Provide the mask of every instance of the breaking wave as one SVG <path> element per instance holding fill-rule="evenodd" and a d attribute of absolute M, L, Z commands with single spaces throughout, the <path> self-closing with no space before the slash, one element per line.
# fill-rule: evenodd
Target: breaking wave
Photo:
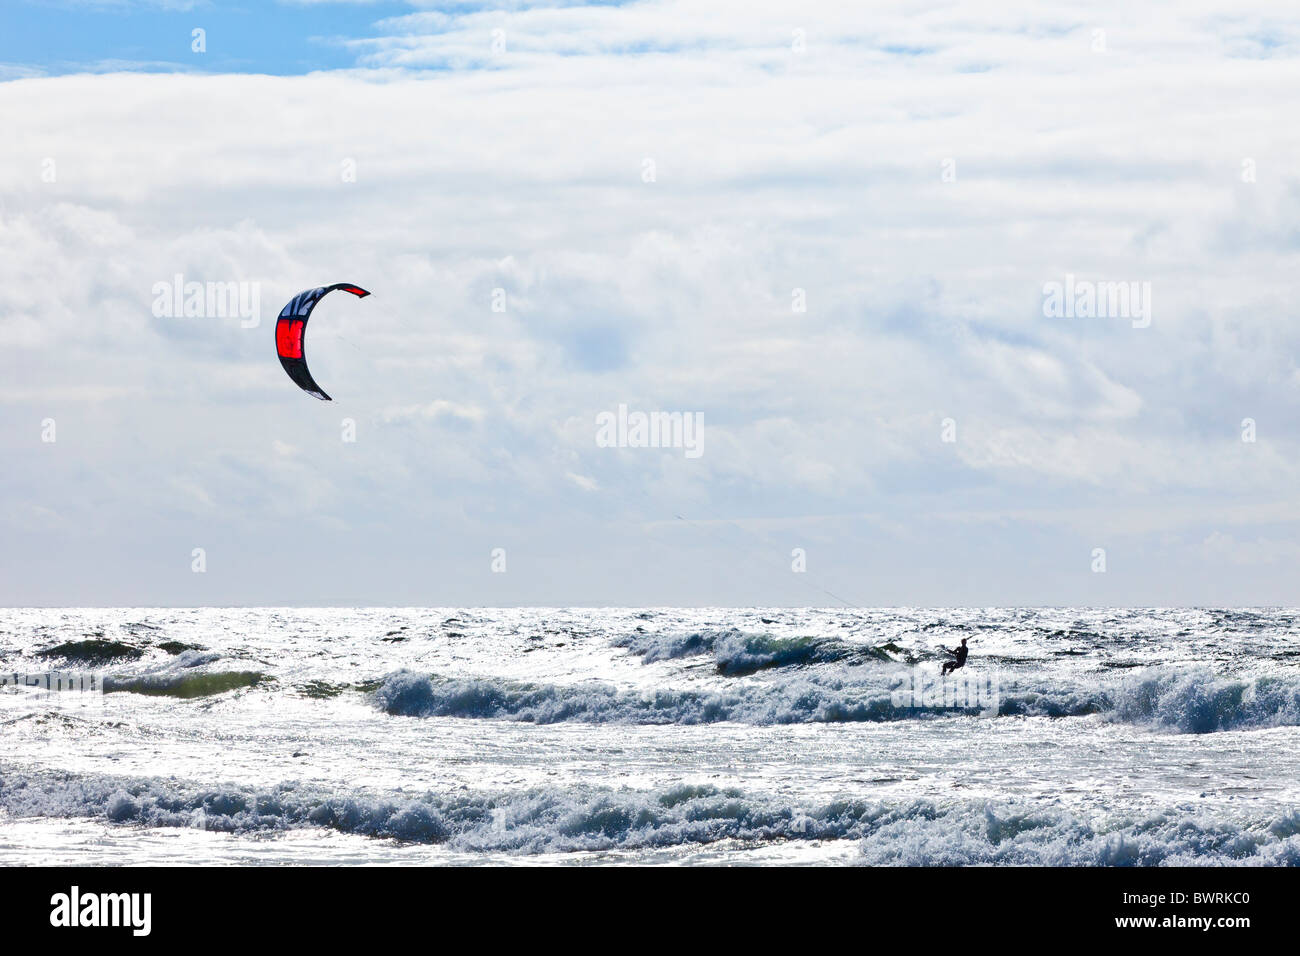
<path fill-rule="evenodd" d="M 720 630 L 705 630 L 680 633 L 654 633 L 638 632 L 615 639 L 612 645 L 626 648 L 648 663 L 712 654 L 718 674 L 740 676 L 766 669 L 852 661 L 876 661 L 888 663 L 910 658 L 904 650 L 891 643 L 873 647 L 854 646 L 831 638 L 809 636 L 789 637 L 750 633 L 733 628 Z"/>
<path fill-rule="evenodd" d="M 549 724 L 570 721 L 596 723 L 698 724 L 728 721 L 761 724 L 890 720 L 914 715 L 893 706 L 888 692 L 869 692 L 845 682 L 822 677 L 790 680 L 777 685 L 751 685 L 717 691 L 661 689 L 640 693 L 623 691 L 606 684 L 549 685 L 491 679 L 463 679 L 432 677 L 402 670 L 386 676 L 374 697 L 381 710 L 394 716 L 488 718 Z"/>
<path fill-rule="evenodd" d="M 1153 812 L 1088 816 L 1059 809 L 969 804 L 942 808 L 920 800 L 880 817 L 862 839 L 862 863 L 876 865 L 939 866 L 1002 865 L 1139 867 L 1209 865 L 1300 866 L 1300 814 L 1293 810 L 1241 819 L 1178 807 Z"/>
<path fill-rule="evenodd" d="M 331 792 L 290 782 L 262 791 L 231 785 L 206 788 L 169 780 L 43 773 L 25 778 L 0 773 L 0 807 L 14 817 L 92 818 L 112 824 L 151 827 L 194 827 L 225 833 L 264 833 L 316 827 L 369 837 L 442 844 L 461 851 L 535 853 L 658 848 L 709 844 L 724 840 L 760 844 L 776 841 L 849 839 L 860 841 L 862 863 L 881 865 L 1080 865 L 1099 866 L 1222 865 L 1300 865 L 1300 812 L 1224 817 L 1177 808 L 1140 814 L 1088 815 L 1059 809 L 975 802 L 943 804 L 923 799 L 883 802 L 843 799 L 804 809 L 777 798 L 707 785 L 684 785 L 653 791 L 536 788 L 518 792 L 378 795 L 359 792 Z"/>
<path fill-rule="evenodd" d="M 1149 722 L 1185 733 L 1197 733 L 1300 725 L 1300 678 L 1273 676 L 1250 678 L 1222 677 L 1203 668 L 1187 671 L 1153 670 L 1139 674 L 1123 683 L 1112 704 L 1114 718 L 1132 723 Z"/>
<path fill-rule="evenodd" d="M 1077 718 L 1098 715 L 1103 719 L 1182 733 L 1203 733 L 1300 725 L 1300 679 L 1289 677 L 1227 678 L 1205 670 L 1152 669 L 1105 684 L 1079 687 L 1052 683 L 1040 687 L 1024 686 L 1031 678 L 998 689 L 995 712 L 992 707 L 916 707 L 899 700 L 887 675 L 862 680 L 849 667 L 835 675 L 803 674 L 774 681 L 742 681 L 719 690 L 669 689 L 635 692 L 600 683 L 557 685 L 484 678 L 464 679 L 429 676 L 403 670 L 385 676 L 373 696 L 380 709 L 393 716 L 481 718 L 552 724 L 569 721 L 592 723 L 697 724 L 727 721 L 762 725 L 804 723 L 867 722 L 934 718 L 979 714 L 1013 717 Z"/>

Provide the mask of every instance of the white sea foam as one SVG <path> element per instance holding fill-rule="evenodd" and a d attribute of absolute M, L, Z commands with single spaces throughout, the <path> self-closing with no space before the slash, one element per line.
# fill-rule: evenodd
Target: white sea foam
<path fill-rule="evenodd" d="M 1084 817 L 1064 810 L 974 801 L 957 802 L 840 800 L 805 809 L 777 799 L 706 785 L 684 785 L 659 791 L 533 789 L 512 793 L 384 794 L 327 791 L 288 782 L 260 792 L 231 785 L 209 788 L 167 780 L 45 775 L 34 777 L 0 776 L 0 807 L 15 817 L 92 818 L 123 826 L 188 827 L 238 834 L 320 827 L 371 837 L 447 845 L 455 849 L 517 853 L 656 848 L 730 840 L 760 843 L 781 840 L 859 840 L 864 864 L 963 865 L 981 864 L 1143 866 L 1205 864 L 1300 865 L 1300 815 L 1296 811 L 1223 817 L 1179 807 L 1139 814 Z"/>

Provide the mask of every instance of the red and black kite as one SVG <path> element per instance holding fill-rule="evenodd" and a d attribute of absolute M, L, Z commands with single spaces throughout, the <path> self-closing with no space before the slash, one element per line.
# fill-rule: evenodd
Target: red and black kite
<path fill-rule="evenodd" d="M 277 352 L 283 367 L 292 380 L 310 395 L 325 401 L 332 400 L 315 382 L 308 369 L 304 352 L 304 340 L 306 324 L 314 307 L 324 296 L 333 291 L 341 290 L 362 298 L 369 295 L 368 291 L 349 283 L 340 283 L 329 286 L 304 291 L 293 298 L 280 312 L 276 325 L 276 342 Z"/>

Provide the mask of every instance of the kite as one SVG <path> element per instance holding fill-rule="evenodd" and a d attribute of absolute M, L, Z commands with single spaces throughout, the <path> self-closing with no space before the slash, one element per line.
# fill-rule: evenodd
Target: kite
<path fill-rule="evenodd" d="M 326 295 L 335 290 L 345 291 L 360 298 L 369 295 L 368 291 L 349 283 L 340 283 L 329 286 L 304 291 L 293 298 L 283 309 L 277 318 L 275 335 L 277 352 L 282 366 L 293 381 L 309 394 L 324 401 L 332 400 L 314 380 L 308 369 L 304 353 L 304 340 L 306 324 L 314 307 Z"/>

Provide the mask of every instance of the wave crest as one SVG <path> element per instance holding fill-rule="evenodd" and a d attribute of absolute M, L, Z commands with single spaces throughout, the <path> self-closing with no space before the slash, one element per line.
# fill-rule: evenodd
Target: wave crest
<path fill-rule="evenodd" d="M 1183 671 L 1154 669 L 1139 674 L 1122 683 L 1113 703 L 1112 718 L 1134 723 L 1149 722 L 1185 733 L 1207 733 L 1220 731 L 1300 725 L 1300 679 L 1292 677 L 1266 676 L 1251 678 L 1222 677 L 1206 669 Z"/>
<path fill-rule="evenodd" d="M 595 723 L 698 724 L 728 721 L 762 725 L 804 723 L 872 722 L 939 718 L 986 713 L 977 707 L 912 707 L 897 701 L 886 672 L 863 678 L 852 668 L 841 668 L 837 674 L 802 674 L 769 681 L 743 681 L 717 690 L 666 688 L 643 692 L 623 691 L 603 683 L 556 685 L 482 678 L 463 679 L 424 675 L 402 670 L 385 676 L 373 696 L 381 710 L 393 716 L 483 718 L 551 724 L 568 721 Z M 997 717 L 1077 718 L 1097 715 L 1106 720 L 1152 726 L 1180 733 L 1202 733 L 1300 725 L 1300 679 L 1287 677 L 1227 678 L 1202 670 L 1153 669 L 1106 684 L 1076 686 L 1056 684 L 999 688 Z"/>
<path fill-rule="evenodd" d="M 832 638 L 812 636 L 782 637 L 765 633 L 752 633 L 732 628 L 719 630 L 704 630 L 679 633 L 649 633 L 639 632 L 616 639 L 613 646 L 626 648 L 648 663 L 712 654 L 717 672 L 729 676 L 742 676 L 768 669 L 845 662 L 893 662 L 899 658 L 912 662 L 909 653 L 892 643 L 871 647 L 857 647 Z"/>
<path fill-rule="evenodd" d="M 319 827 L 362 836 L 447 845 L 456 850 L 534 853 L 659 848 L 708 844 L 726 840 L 757 844 L 775 841 L 852 839 L 860 841 L 861 862 L 876 865 L 1082 865 L 1099 866 L 1220 865 L 1300 865 L 1300 819 L 1295 812 L 1227 816 L 1178 808 L 1127 814 L 1088 814 L 1059 808 L 973 801 L 945 803 L 922 799 L 881 802 L 845 798 L 804 810 L 781 798 L 708 785 L 686 784 L 655 791 L 536 788 L 518 792 L 380 795 L 357 792 L 336 793 L 286 782 L 264 792 L 236 786 L 202 788 L 159 778 L 137 779 L 46 773 L 28 777 L 0 774 L 0 807 L 15 817 L 96 818 L 112 824 L 157 827 L 194 827 L 230 833 L 270 832 Z"/>
<path fill-rule="evenodd" d="M 621 690 L 606 684 L 549 685 L 497 680 L 432 677 L 403 670 L 387 675 L 374 695 L 379 708 L 394 716 L 489 718 L 549 724 L 567 721 L 598 723 L 698 724 L 730 721 L 763 725 L 821 722 L 893 721 L 918 714 L 914 710 L 893 705 L 889 691 L 837 678 L 821 677 L 793 678 L 778 683 L 739 685 L 715 691 L 684 689 L 660 689 L 639 693 Z"/>

